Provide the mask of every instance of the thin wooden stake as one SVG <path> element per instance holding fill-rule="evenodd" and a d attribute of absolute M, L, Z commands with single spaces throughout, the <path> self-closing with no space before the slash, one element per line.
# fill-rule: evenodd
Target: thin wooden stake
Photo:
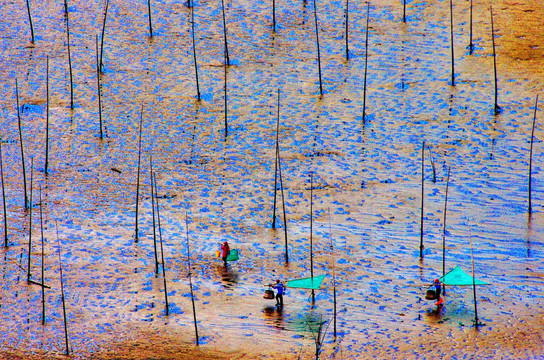
<path fill-rule="evenodd" d="M 277 153 L 278 168 L 279 174 L 280 185 L 282 198 L 283 216 L 284 223 L 284 227 L 285 249 L 285 253 L 286 263 L 290 262 L 289 261 L 288 248 L 288 241 L 287 222 L 286 211 L 285 198 L 283 182 L 282 176 L 281 165 L 281 158 L 279 148 L 279 144 L 276 149 Z"/>
<path fill-rule="evenodd" d="M 333 322 L 334 340 L 336 341 L 337 332 L 337 328 L 336 324 L 337 320 L 337 308 L 336 285 L 335 267 L 334 254 L 334 243 L 332 235 L 332 226 L 331 221 L 330 208 L 328 209 L 329 221 L 329 226 L 331 245 L 330 243 L 331 255 L 332 266 L 333 278 Z"/>
<path fill-rule="evenodd" d="M 496 55 L 495 46 L 494 33 L 494 29 L 493 12 L 492 7 L 490 7 L 491 19 L 491 31 L 492 45 L 493 51 L 494 73 L 494 83 L 495 87 L 494 104 L 494 114 L 497 115 L 501 112 L 501 108 L 498 104 L 498 85 L 497 74 Z"/>
<path fill-rule="evenodd" d="M 433 173 L 433 183 L 436 183 L 436 169 L 434 161 L 432 154 L 431 147 L 429 146 L 427 146 L 429 153 L 429 158 L 430 160 Z"/>
<path fill-rule="evenodd" d="M 49 100 L 49 58 L 47 55 L 46 62 L 46 133 L 45 156 L 45 164 L 44 169 L 45 175 L 48 175 L 49 159 L 49 111 L 50 107 Z"/>
<path fill-rule="evenodd" d="M 278 164 L 279 150 L 278 152 L 279 140 L 279 120 L 280 98 L 280 91 L 278 87 L 277 108 L 277 118 L 276 141 L 276 147 L 275 151 L 276 155 L 275 160 L 274 185 L 274 192 L 273 211 L 272 228 L 275 229 L 276 227 L 276 214 L 277 192 L 277 182 Z"/>
<path fill-rule="evenodd" d="M 470 18 L 469 37 L 469 55 L 472 55 L 474 46 L 473 45 L 473 0 L 470 0 Z"/>
<path fill-rule="evenodd" d="M 370 2 L 367 2 L 367 20 L 366 25 L 365 46 L 365 67 L 364 74 L 363 95 L 363 105 L 362 118 L 363 126 L 364 126 L 366 119 L 366 99 L 367 79 L 368 57 L 368 44 L 369 22 L 369 18 Z"/>
<path fill-rule="evenodd" d="M 44 273 L 45 275 L 44 258 L 44 235 L 43 226 L 42 193 L 41 185 L 39 190 L 40 206 L 40 218 L 41 240 L 41 250 L 42 254 L 41 265 L 41 280 L 42 284 L 45 284 L 45 278 Z M 41 286 L 42 300 L 42 325 L 45 325 L 46 314 L 45 305 L 45 286 Z"/>
<path fill-rule="evenodd" d="M 74 110 L 74 103 L 73 78 L 73 74 L 71 56 L 70 35 L 69 24 L 69 20 L 68 9 L 67 0 L 64 1 L 65 5 L 65 11 L 67 31 L 67 40 L 68 60 L 69 64 L 70 84 L 70 109 Z"/>
<path fill-rule="evenodd" d="M 421 168 L 422 172 L 421 183 L 421 211 L 420 232 L 420 258 L 423 258 L 423 251 L 424 247 L 423 242 L 423 228 L 424 206 L 424 157 L 425 141 L 423 141 L 421 157 Z"/>
<path fill-rule="evenodd" d="M 193 49 L 193 53 L 195 72 L 196 81 L 197 95 L 197 100 L 200 101 L 201 99 L 199 83 L 198 69 L 196 53 L 195 35 L 194 16 L 194 6 L 191 6 L 191 20 Z"/>
<path fill-rule="evenodd" d="M 65 354 L 69 356 L 69 346 L 68 337 L 67 322 L 67 318 L 65 300 L 63 281 L 62 267 L 61 258 L 61 249 L 59 237 L 58 232 L 58 224 L 56 220 L 56 229 L 58 249 L 59 265 L 60 280 L 61 290 L 61 297 L 63 308 L 64 329 L 65 337 L 65 348 L 66 346 Z"/>
<path fill-rule="evenodd" d="M 314 279 L 313 272 L 313 172 L 310 172 L 310 179 L 311 183 L 310 190 L 310 266 L 311 264 L 310 269 L 312 281 L 313 284 L 313 277 Z M 312 291 L 312 304 L 315 304 L 315 293 L 313 288 Z"/>
<path fill-rule="evenodd" d="M 475 311 L 475 318 L 474 323 L 475 321 L 475 327 L 478 328 L 479 324 L 478 314 L 477 309 L 476 288 L 475 279 L 475 268 L 474 263 L 473 248 L 471 238 L 470 224 L 469 226 L 469 239 L 471 254 L 472 268 L 473 288 L 474 305 Z"/>
<path fill-rule="evenodd" d="M 169 314 L 169 303 L 168 298 L 167 283 L 165 275 L 165 266 L 162 234 L 160 216 L 159 203 L 159 199 L 157 196 L 156 200 L 157 218 L 158 222 L 159 234 L 161 253 L 162 266 L 163 280 L 165 294 L 166 312 L 166 316 L 170 315 Z M 156 176 L 153 172 L 153 178 L 152 182 L 154 182 L 155 192 L 155 197 L 158 194 Z"/>
<path fill-rule="evenodd" d="M 17 115 L 18 117 L 18 125 L 20 144 L 22 164 L 23 177 L 24 197 L 24 209 L 27 210 L 28 208 L 27 184 L 26 175 L 26 169 L 25 162 L 24 149 L 22 133 L 22 129 L 20 112 L 19 105 L 18 83 L 16 78 L 15 82 L 16 86 Z"/>
<path fill-rule="evenodd" d="M 229 65 L 230 65 L 230 59 L 228 50 L 227 31 L 226 24 L 225 7 L 224 0 L 222 0 L 222 14 L 223 20 L 224 40 L 224 44 L 225 50 L 224 48 L 226 64 Z"/>
<path fill-rule="evenodd" d="M 403 23 L 406 23 L 406 0 L 403 0 Z"/>
<path fill-rule="evenodd" d="M 151 7 L 150 0 L 147 0 L 148 7 L 148 11 L 149 27 L 150 35 L 151 39 L 153 37 L 152 20 L 151 11 Z"/>
<path fill-rule="evenodd" d="M 449 183 L 451 166 L 448 166 L 448 170 L 446 187 L 445 198 L 444 210 L 443 223 L 443 227 L 442 256 L 442 264 L 443 276 L 445 276 L 445 247 L 446 231 L 447 209 L 448 195 Z M 444 288 L 444 295 L 445 293 L 445 286 Z"/>
<path fill-rule="evenodd" d="M 191 273 L 190 254 L 189 240 L 188 231 L 188 216 L 186 211 L 186 218 L 185 216 L 186 224 L 186 231 L 187 247 L 188 259 L 187 257 L 188 267 L 188 273 L 190 288 L 192 305 L 194 321 L 195 331 L 196 341 L 196 345 L 199 345 L 199 340 L 197 323 L 196 310 L 193 290 Z"/>
<path fill-rule="evenodd" d="M 535 103 L 534 118 L 533 117 L 532 128 L 530 146 L 529 172 L 528 181 L 528 213 L 531 214 L 532 212 L 532 163 L 533 145 L 535 126 L 537 109 L 538 99 L 538 95 L 537 95 Z"/>
<path fill-rule="evenodd" d="M 349 0 L 346 0 L 345 20 L 345 54 L 346 60 L 349 60 Z"/>
<path fill-rule="evenodd" d="M 102 31 L 101 36 L 100 58 L 99 65 L 99 72 L 102 73 L 103 71 L 103 59 L 104 41 L 106 24 L 107 16 L 109 5 L 109 0 L 106 0 L 105 12 L 104 15 Z"/>
<path fill-rule="evenodd" d="M 155 210 L 155 196 L 153 182 L 153 169 L 152 156 L 151 153 L 149 157 L 150 163 L 150 175 L 151 197 L 152 201 L 153 233 L 153 243 L 154 247 L 155 263 L 155 273 L 158 274 L 159 272 L 159 265 L 157 248 L 156 233 Z"/>
<path fill-rule="evenodd" d="M 30 27 L 31 33 L 31 43 L 34 44 L 35 40 L 33 25 L 31 13 L 30 4 L 30 0 L 26 0 L 27 7 L 29 20 Z"/>
<path fill-rule="evenodd" d="M 452 66 L 451 81 L 452 86 L 455 86 L 455 75 L 454 54 L 454 42 L 453 21 L 453 4 L 452 0 L 450 0 L 450 29 L 451 49 L 451 62 Z"/>
<path fill-rule="evenodd" d="M 33 197 L 33 157 L 31 157 L 31 170 L 30 191 L 30 198 L 29 219 L 29 239 L 28 258 L 27 277 L 27 281 L 30 281 L 31 276 L 31 265 L 32 243 L 32 219 Z"/>
<path fill-rule="evenodd" d="M 2 193 L 3 207 L 4 229 L 4 245 L 7 249 L 8 245 L 8 234 L 7 213 L 6 196 L 5 192 L 5 188 L 4 173 L 3 169 L 2 150 L 2 139 L 0 136 L 0 180 L 2 184 Z"/>
<path fill-rule="evenodd" d="M 316 33 L 316 39 L 318 58 L 318 65 L 319 75 L 320 91 L 320 95 L 323 96 L 323 88 L 322 84 L 321 65 L 320 49 L 319 38 L 319 30 L 318 26 L 317 9 L 316 0 L 313 1 L 314 9 L 314 18 Z"/>
<path fill-rule="evenodd" d="M 228 134 L 228 108 L 227 87 L 227 64 L 225 64 L 224 67 L 224 133 L 225 139 L 227 138 Z"/>
<path fill-rule="evenodd" d="M 100 135 L 100 139 L 103 139 L 103 125 L 102 114 L 101 93 L 101 84 L 100 65 L 100 61 L 98 55 L 98 35 L 96 35 L 96 52 L 97 68 L 96 66 L 97 74 L 97 83 L 98 103 L 99 117 Z"/>
<path fill-rule="evenodd" d="M 136 201 L 135 226 L 135 242 L 139 242 L 138 213 L 139 215 L 139 198 L 140 178 L 141 156 L 141 139 L 142 135 L 143 113 L 143 104 L 142 104 L 140 121 L 139 128 L 139 133 L 138 154 L 137 177 Z"/>

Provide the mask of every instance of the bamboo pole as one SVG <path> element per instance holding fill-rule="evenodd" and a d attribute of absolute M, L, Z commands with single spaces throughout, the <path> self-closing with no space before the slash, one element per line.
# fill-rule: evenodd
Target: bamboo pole
<path fill-rule="evenodd" d="M 470 11 L 470 16 L 469 37 L 469 55 L 472 55 L 474 46 L 473 45 L 473 0 L 470 0 L 470 8 L 469 13 Z"/>
<path fill-rule="evenodd" d="M 97 85 L 98 103 L 99 117 L 100 135 L 100 139 L 103 139 L 103 123 L 102 114 L 101 93 L 101 83 L 100 66 L 98 54 L 98 35 L 96 35 L 96 52 L 97 68 L 96 66 L 97 74 Z"/>
<path fill-rule="evenodd" d="M 141 156 L 141 141 L 142 135 L 143 113 L 143 104 L 142 103 L 140 122 L 139 127 L 139 131 L 138 154 L 137 177 L 136 199 L 135 226 L 135 242 L 139 242 L 138 214 L 139 206 L 139 198 L 140 178 Z"/>
<path fill-rule="evenodd" d="M 159 266 L 157 246 L 156 235 L 155 209 L 155 196 L 153 182 L 153 169 L 152 156 L 150 153 L 149 157 L 150 163 L 150 175 L 151 197 L 152 202 L 153 232 L 153 243 L 154 247 L 155 265 L 155 272 L 158 276 L 159 270 Z M 162 252 L 162 247 L 161 250 Z"/>
<path fill-rule="evenodd" d="M 279 120 L 280 98 L 280 91 L 278 87 L 277 106 L 276 139 L 276 146 L 275 144 L 276 149 L 275 153 L 276 153 L 275 161 L 274 184 L 274 194 L 273 209 L 273 213 L 272 228 L 275 229 L 276 227 L 276 215 L 277 193 L 277 182 L 278 164 L 279 150 L 278 152 L 279 140 Z"/>
<path fill-rule="evenodd" d="M 7 205 L 6 203 L 5 184 L 3 167 L 2 150 L 2 139 L 0 136 L 0 180 L 2 184 L 2 193 L 3 207 L 4 229 L 4 245 L 7 249 L 8 245 L 8 234 L 7 213 Z"/>
<path fill-rule="evenodd" d="M 30 27 L 31 33 L 31 43 L 34 44 L 35 40 L 33 25 L 31 13 L 30 4 L 30 0 L 26 0 L 27 9 L 28 13 Z"/>
<path fill-rule="evenodd" d="M 191 296 L 193 314 L 195 330 L 196 341 L 196 345 L 199 345 L 199 339 L 197 322 L 196 311 L 192 282 L 191 274 L 190 253 L 189 241 L 188 230 L 188 216 L 186 211 L 186 218 L 185 216 L 186 224 L 186 230 L 187 248 L 187 252 L 188 256 L 187 260 L 188 266 L 188 273 Z"/>
<path fill-rule="evenodd" d="M 281 167 L 281 158 L 279 150 L 279 144 L 276 149 L 277 152 L 278 166 L 280 185 L 282 198 L 283 216 L 284 223 L 284 227 L 285 249 L 285 253 L 286 263 L 290 262 L 289 261 L 288 248 L 288 243 L 287 222 L 286 212 L 285 199 L 284 188 L 283 183 Z"/>
<path fill-rule="evenodd" d="M 162 265 L 163 281 L 165 295 L 166 311 L 166 316 L 170 315 L 169 314 L 169 303 L 168 298 L 167 283 L 165 275 L 165 266 L 162 234 L 160 218 L 159 201 L 158 196 L 156 200 L 157 217 L 158 223 L 161 254 Z M 156 175 L 154 173 L 152 182 L 154 182 L 155 190 L 155 196 L 158 194 L 157 187 Z"/>
<path fill-rule="evenodd" d="M 99 65 L 99 72 L 102 73 L 103 71 L 103 59 L 104 41 L 106 24 L 109 5 L 109 0 L 106 0 L 105 12 L 104 15 L 102 31 L 101 36 L 100 58 Z"/>
<path fill-rule="evenodd" d="M 65 14 L 66 18 L 67 34 L 67 40 L 68 60 L 69 64 L 70 84 L 70 107 L 73 111 L 74 107 L 73 84 L 73 73 L 72 69 L 71 52 L 70 39 L 69 20 L 68 9 L 67 0 L 64 1 L 65 5 Z"/>
<path fill-rule="evenodd" d="M 490 7 L 491 19 L 491 32 L 492 44 L 493 52 L 494 74 L 494 86 L 495 90 L 494 101 L 494 114 L 497 115 L 501 112 L 501 108 L 498 104 L 498 84 L 497 75 L 496 54 L 495 46 L 494 33 L 494 29 L 493 12 L 492 7 Z"/>
<path fill-rule="evenodd" d="M 151 7 L 150 0 L 147 0 L 148 10 L 149 27 L 150 35 L 151 39 L 153 37 L 152 20 L 151 11 Z"/>
<path fill-rule="evenodd" d="M 273 22 L 273 30 L 275 33 L 276 29 L 276 11 L 275 0 L 273 0 L 272 3 L 273 7 L 272 5 L 273 12 L 272 10 Z"/>
<path fill-rule="evenodd" d="M 367 20 L 366 25 L 365 46 L 365 67 L 364 74 L 363 95 L 363 109 L 362 116 L 363 126 L 364 126 L 366 118 L 366 97 L 367 79 L 368 57 L 368 44 L 369 22 L 369 18 L 370 2 L 367 2 Z"/>
<path fill-rule="evenodd" d="M 479 324 L 478 314 L 477 309 L 476 288 L 475 279 L 475 268 L 474 263 L 473 248 L 471 239 L 470 224 L 469 226 L 469 240 L 471 253 L 472 267 L 473 288 L 474 307 L 475 311 L 475 318 L 474 323 L 475 321 L 475 327 L 478 328 Z"/>
<path fill-rule="evenodd" d="M 66 347 L 65 354 L 69 356 L 69 346 L 67 324 L 67 318 L 65 300 L 64 287 L 63 282 L 63 278 L 61 258 L 61 249 L 59 237 L 58 232 L 58 224 L 56 220 L 56 228 L 58 249 L 59 265 L 60 280 L 61 290 L 61 297 L 63 309 L 64 330 L 65 336 L 65 349 Z"/>
<path fill-rule="evenodd" d="M 454 1 L 450 0 L 450 29 L 451 49 L 451 67 L 452 65 L 451 82 L 452 86 L 455 86 L 455 74 L 454 53 L 454 42 L 453 21 L 453 2 Z"/>
<path fill-rule="evenodd" d="M 22 164 L 23 177 L 24 197 L 24 209 L 27 210 L 28 208 L 27 184 L 26 175 L 26 171 L 24 151 L 22 132 L 21 118 L 20 113 L 19 102 L 18 83 L 16 78 L 15 82 L 16 86 L 16 99 L 17 107 L 18 125 L 20 144 Z"/>
<path fill-rule="evenodd" d="M 320 96 L 323 96 L 322 75 L 321 74 L 321 58 L 320 54 L 319 33 L 318 23 L 317 12 L 317 8 L 316 1 L 318 0 L 314 0 L 313 2 L 314 10 L 314 18 L 316 34 L 316 39 L 318 58 L 318 66 L 319 74 L 320 92 Z"/>
<path fill-rule="evenodd" d="M 28 282 L 30 282 L 31 274 L 31 265 L 32 243 L 32 219 L 33 197 L 33 157 L 31 157 L 31 170 L 30 191 L 30 195 L 29 218 L 29 239 L 28 256 L 27 279 Z"/>
<path fill-rule="evenodd" d="M 531 214 L 532 212 L 532 164 L 533 146 L 534 134 L 536 118 L 538 99 L 538 95 L 537 95 L 535 103 L 534 117 L 533 118 L 531 135 L 530 148 L 529 170 L 528 183 L 528 213 Z"/>
<path fill-rule="evenodd" d="M 424 157 L 425 141 L 423 141 L 421 157 L 421 168 L 422 172 L 421 183 L 421 210 L 420 231 L 420 258 L 423 258 L 423 251 L 424 247 L 423 242 L 423 229 L 424 207 Z"/>
<path fill-rule="evenodd" d="M 230 59 L 228 50 L 227 31 L 226 24 L 225 7 L 224 0 L 222 0 L 222 10 L 224 37 L 224 42 L 226 62 L 227 65 L 230 65 Z"/>
<path fill-rule="evenodd" d="M 49 58 L 47 55 L 46 60 L 46 131 L 45 158 L 45 162 L 44 171 L 46 175 L 48 175 L 49 159 L 49 112 L 50 108 L 49 99 Z"/>
<path fill-rule="evenodd" d="M 228 107 L 227 86 L 227 64 L 225 64 L 224 67 L 224 133 L 225 139 L 227 138 L 228 134 Z"/>
<path fill-rule="evenodd" d="M 192 37 L 193 53 L 195 72 L 196 81 L 197 95 L 197 100 L 200 101 L 201 99 L 199 83 L 198 69 L 196 53 L 195 35 L 194 18 L 194 6 L 191 6 L 191 17 Z"/>
<path fill-rule="evenodd" d="M 346 60 L 349 60 L 349 0 L 346 0 L 345 20 L 345 54 Z"/>
<path fill-rule="evenodd" d="M 445 198 L 444 210 L 443 223 L 443 227 L 442 256 L 442 264 L 443 276 L 445 276 L 445 245 L 446 231 L 447 209 L 448 195 L 449 183 L 451 166 L 448 166 L 448 170 L 446 187 Z M 444 295 L 445 293 L 445 285 L 444 287 Z"/>
<path fill-rule="evenodd" d="M 312 281 L 313 284 L 313 228 L 313 172 L 310 172 L 310 183 L 311 181 L 310 188 L 310 266 L 310 270 Z M 312 304 L 315 304 L 315 292 L 313 288 L 312 291 Z"/>
<path fill-rule="evenodd" d="M 330 248 L 331 252 L 331 256 L 333 276 L 333 323 L 334 339 L 336 342 L 337 330 L 337 308 L 336 285 L 335 267 L 334 254 L 334 243 L 332 235 L 332 226 L 331 222 L 330 207 L 328 210 L 329 220 L 330 242 L 331 240 Z"/>
<path fill-rule="evenodd" d="M 45 284 L 45 278 L 44 273 L 45 275 L 44 258 L 44 240 L 43 219 L 42 190 L 40 185 L 39 193 L 40 203 L 40 218 L 41 240 L 41 250 L 42 254 L 41 265 L 41 280 L 42 284 Z M 45 307 L 45 286 L 41 286 L 42 304 L 42 325 L 45 325 L 45 321 L 46 317 L 45 316 L 46 312 Z"/>

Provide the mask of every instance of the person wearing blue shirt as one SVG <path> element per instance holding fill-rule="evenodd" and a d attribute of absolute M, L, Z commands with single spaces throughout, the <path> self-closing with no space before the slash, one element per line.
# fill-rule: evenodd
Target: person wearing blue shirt
<path fill-rule="evenodd" d="M 284 306 L 283 305 L 283 296 L 285 287 L 284 286 L 282 282 L 278 279 L 277 278 L 274 288 L 277 292 L 276 297 L 276 305 L 280 307 Z"/>

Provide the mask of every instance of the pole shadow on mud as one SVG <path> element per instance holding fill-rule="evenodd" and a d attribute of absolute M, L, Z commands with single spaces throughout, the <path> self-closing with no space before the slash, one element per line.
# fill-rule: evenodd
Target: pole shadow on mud
<path fill-rule="evenodd" d="M 58 232 L 58 224 L 56 220 L 56 231 L 58 248 L 59 270 L 60 278 L 61 292 L 61 296 L 63 312 L 64 327 L 65 341 L 65 355 L 69 355 L 70 351 L 69 350 L 69 343 L 67 323 L 67 315 L 65 301 L 64 287 L 63 278 L 62 266 L 61 255 L 61 247 Z"/>
<path fill-rule="evenodd" d="M 18 121 L 18 128 L 20 144 L 21 156 L 23 177 L 24 197 L 24 210 L 27 210 L 29 205 L 28 202 L 27 187 L 26 168 L 25 164 L 24 145 L 23 143 L 21 118 L 19 102 L 19 98 L 18 85 L 17 79 L 15 79 L 17 113 Z"/>
<path fill-rule="evenodd" d="M 196 311 L 193 288 L 192 283 L 192 277 L 190 257 L 190 251 L 188 231 L 188 218 L 187 211 L 185 215 L 186 225 L 186 230 L 187 252 L 187 258 L 188 274 L 190 289 L 192 305 L 193 314 L 195 331 L 196 343 L 196 345 L 199 345 L 199 339 L 197 322 Z"/>

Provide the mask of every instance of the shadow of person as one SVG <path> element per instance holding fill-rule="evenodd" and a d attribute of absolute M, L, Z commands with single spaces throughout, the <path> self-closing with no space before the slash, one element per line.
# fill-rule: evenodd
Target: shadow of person
<path fill-rule="evenodd" d="M 238 282 L 238 280 L 239 276 L 237 272 L 232 269 L 227 265 L 225 265 L 221 264 L 216 267 L 218 274 L 221 278 L 221 282 L 224 287 L 229 289 L 234 287 Z"/>
<path fill-rule="evenodd" d="M 266 323 L 280 330 L 284 330 L 285 326 L 283 316 L 283 307 L 277 306 L 272 306 L 270 305 L 263 308 L 263 315 L 265 323 Z"/>

